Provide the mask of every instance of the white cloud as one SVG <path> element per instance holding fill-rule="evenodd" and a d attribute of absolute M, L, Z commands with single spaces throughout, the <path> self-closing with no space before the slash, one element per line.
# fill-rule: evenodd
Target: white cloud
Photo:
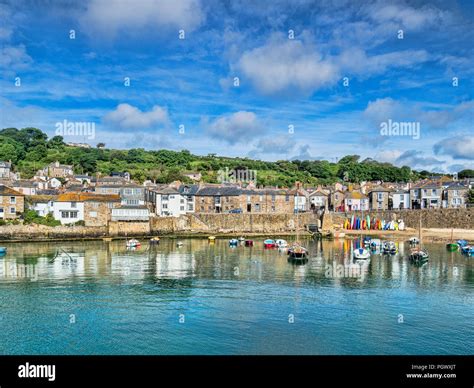
<path fill-rule="evenodd" d="M 311 45 L 298 40 L 292 40 L 273 37 L 265 45 L 244 52 L 235 66 L 242 74 L 242 83 L 248 78 L 260 93 L 267 95 L 288 93 L 292 94 L 296 93 L 308 95 L 317 90 L 337 82 L 339 76 L 337 68 L 331 61 L 324 59 L 320 53 Z"/>
<path fill-rule="evenodd" d="M 114 125 L 122 129 L 149 129 L 158 125 L 165 125 L 169 124 L 169 119 L 167 110 L 159 106 L 154 106 L 149 112 L 143 112 L 134 106 L 124 103 L 118 105 L 114 111 L 110 112 L 104 116 L 104 122 Z"/>
<path fill-rule="evenodd" d="M 217 139 L 220 139 L 226 141 L 231 144 L 234 144 L 240 142 L 247 142 L 255 136 L 261 134 L 264 130 L 255 113 L 246 111 L 240 111 L 229 115 L 220 117 L 211 122 L 204 119 L 202 124 L 205 128 L 208 134 Z"/>
<path fill-rule="evenodd" d="M 84 30 L 98 33 L 104 36 L 113 37 L 119 32 L 123 32 L 132 33 L 138 31 L 142 32 L 149 28 L 152 31 L 158 29 L 176 29 L 176 34 L 179 28 L 189 32 L 197 28 L 204 21 L 204 14 L 200 4 L 199 0 L 143 0 L 137 1 L 125 0 L 91 0 L 88 5 L 85 14 L 83 14 L 80 20 Z"/>
<path fill-rule="evenodd" d="M 4 67 L 9 69 L 13 71 L 27 67 L 32 61 L 32 59 L 27 53 L 24 45 L 20 45 L 16 46 L 5 46 L 0 49 L 0 67 Z"/>
<path fill-rule="evenodd" d="M 398 165 L 405 165 L 409 166 L 413 168 L 418 168 L 439 167 L 445 162 L 434 157 L 429 156 L 425 156 L 417 150 L 407 150 L 398 157 L 394 162 Z"/>
<path fill-rule="evenodd" d="M 455 159 L 463 159 L 474 160 L 474 138 L 471 134 L 471 136 L 463 136 L 447 138 L 440 141 L 433 146 L 433 149 L 436 155 L 448 155 Z"/>
<path fill-rule="evenodd" d="M 336 59 L 342 71 L 346 71 L 350 74 L 354 74 L 363 79 L 375 75 L 382 74 L 387 70 L 391 68 L 403 67 L 407 68 L 415 66 L 429 60 L 429 54 L 424 50 L 411 50 L 397 51 L 389 53 L 370 56 L 367 56 L 366 52 L 359 48 L 352 48 L 344 52 Z"/>
<path fill-rule="evenodd" d="M 380 1 L 371 6 L 367 7 L 368 15 L 372 20 L 380 24 L 389 23 L 391 22 L 396 23 L 403 29 L 414 30 L 420 30 L 440 22 L 448 17 L 448 14 L 434 7 L 425 6 L 417 9 L 403 4 L 387 4 Z"/>

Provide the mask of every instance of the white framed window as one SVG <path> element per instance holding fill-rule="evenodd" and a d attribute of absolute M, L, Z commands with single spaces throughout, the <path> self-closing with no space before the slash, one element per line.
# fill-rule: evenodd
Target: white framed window
<path fill-rule="evenodd" d="M 10 210 L 10 214 L 15 214 L 16 213 L 16 209 L 13 207 L 11 207 Z"/>
<path fill-rule="evenodd" d="M 16 204 L 16 197 L 12 196 L 11 198 L 10 196 L 10 204 Z"/>

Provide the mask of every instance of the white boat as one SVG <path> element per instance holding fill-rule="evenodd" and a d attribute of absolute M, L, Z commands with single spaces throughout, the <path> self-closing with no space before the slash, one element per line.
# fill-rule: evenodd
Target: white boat
<path fill-rule="evenodd" d="M 419 242 L 420 242 L 418 237 L 413 237 L 409 238 L 408 242 L 413 245 L 419 244 Z"/>
<path fill-rule="evenodd" d="M 275 242 L 275 245 L 279 248 L 287 248 L 288 246 L 288 244 L 286 240 L 281 239 L 277 239 Z"/>
<path fill-rule="evenodd" d="M 382 244 L 382 249 L 384 253 L 387 253 L 394 254 L 397 252 L 397 248 L 395 242 L 391 241 L 384 241 Z"/>
<path fill-rule="evenodd" d="M 241 238 L 240 236 L 238 240 L 241 242 L 244 242 L 245 241 L 245 237 L 241 236 Z"/>
<path fill-rule="evenodd" d="M 131 248 L 138 247 L 142 244 L 137 240 L 135 239 L 131 239 L 126 242 L 126 243 L 127 248 Z"/>
<path fill-rule="evenodd" d="M 183 246 L 183 242 L 179 241 L 178 243 L 177 241 L 177 247 L 182 247 Z"/>
<path fill-rule="evenodd" d="M 230 239 L 229 241 L 229 245 L 232 246 L 237 246 L 239 241 L 236 239 Z"/>
<path fill-rule="evenodd" d="M 359 248 L 355 250 L 354 251 L 353 255 L 355 260 L 366 260 L 370 258 L 370 253 L 367 249 L 363 248 Z"/>

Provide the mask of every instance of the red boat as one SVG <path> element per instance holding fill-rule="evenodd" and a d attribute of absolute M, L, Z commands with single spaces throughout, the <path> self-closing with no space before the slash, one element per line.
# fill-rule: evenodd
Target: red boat
<path fill-rule="evenodd" d="M 274 240 L 268 239 L 264 241 L 264 247 L 267 248 L 275 248 L 276 246 L 276 244 Z"/>
<path fill-rule="evenodd" d="M 245 246 L 253 246 L 253 240 L 245 240 Z"/>

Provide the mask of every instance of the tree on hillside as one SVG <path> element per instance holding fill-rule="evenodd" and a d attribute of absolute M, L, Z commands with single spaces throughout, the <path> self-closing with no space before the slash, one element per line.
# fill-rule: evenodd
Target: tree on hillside
<path fill-rule="evenodd" d="M 474 170 L 470 169 L 465 169 L 458 172 L 458 178 L 462 179 L 469 178 L 474 178 Z"/>

